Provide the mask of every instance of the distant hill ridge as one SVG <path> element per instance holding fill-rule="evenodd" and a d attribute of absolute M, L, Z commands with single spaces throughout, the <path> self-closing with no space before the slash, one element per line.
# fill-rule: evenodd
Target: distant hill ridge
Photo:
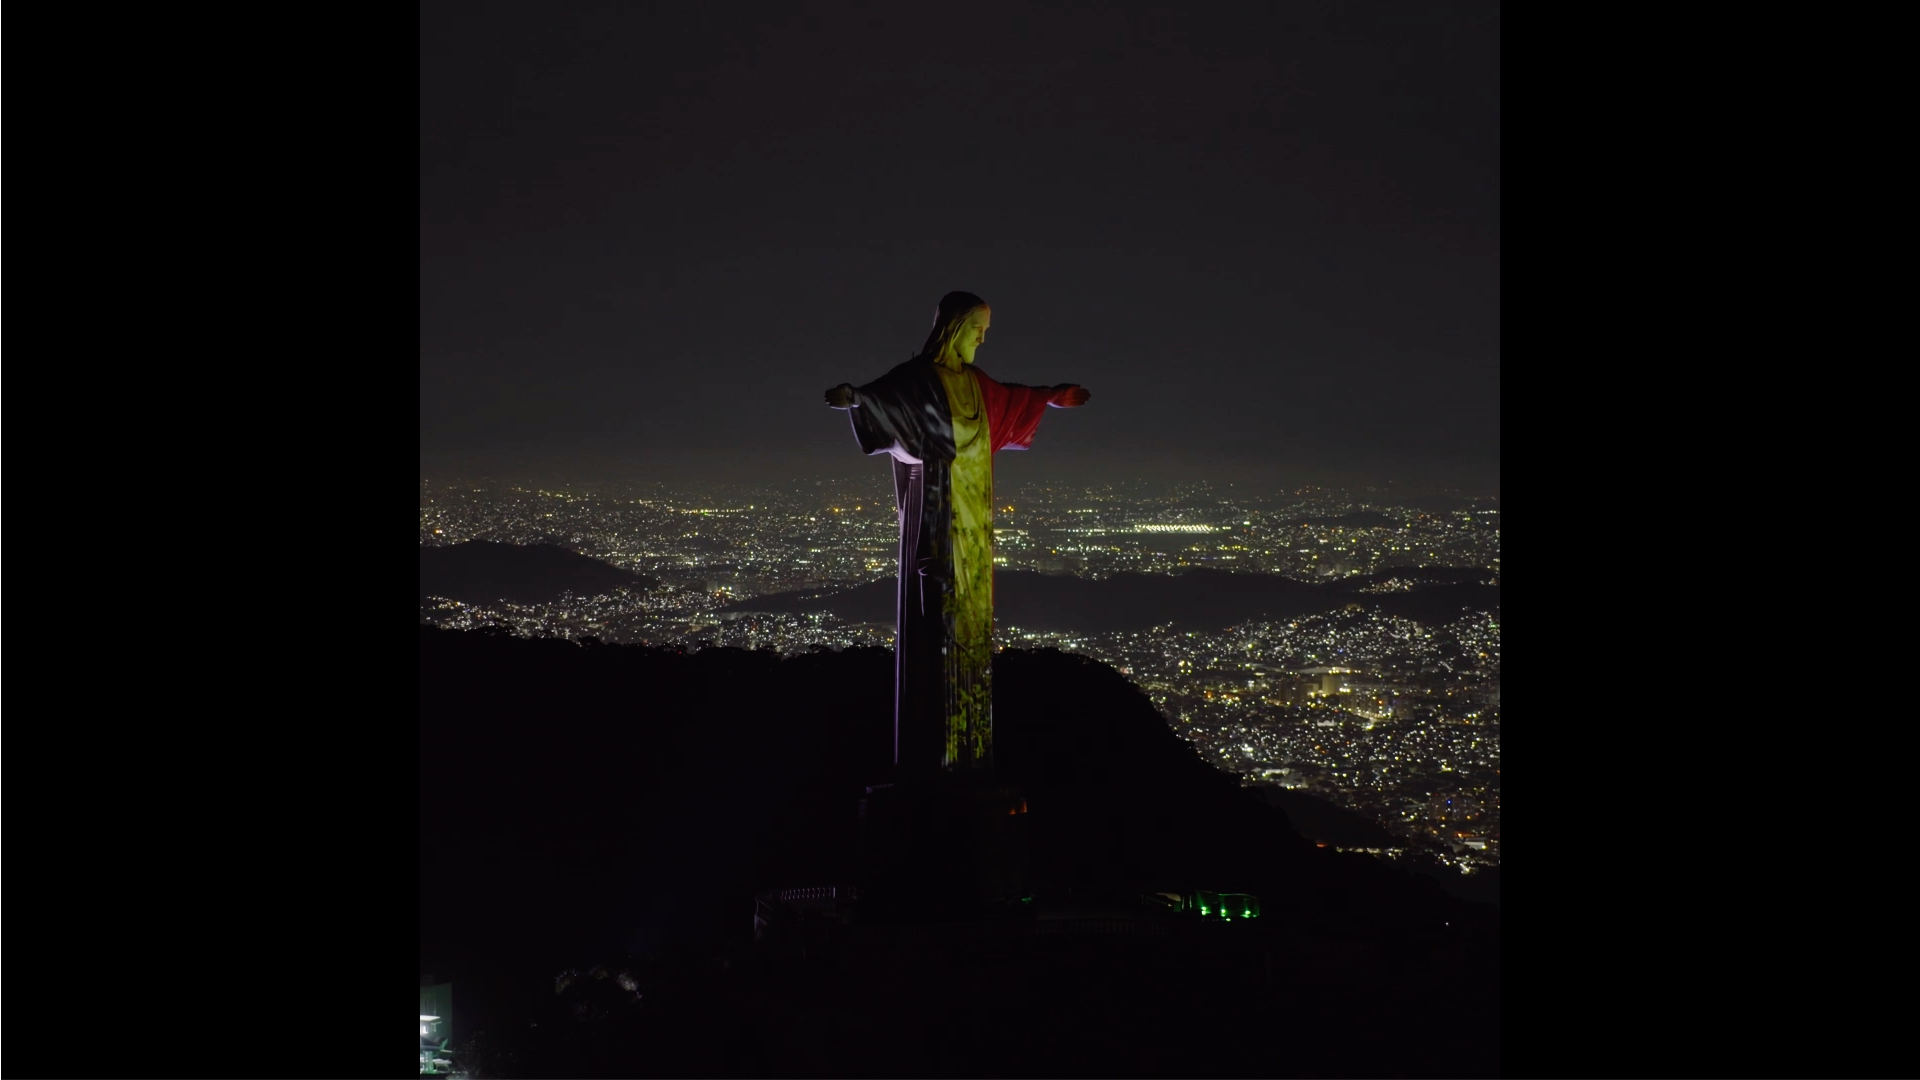
<path fill-rule="evenodd" d="M 1258 619 L 1291 619 L 1338 610 L 1353 602 L 1393 615 L 1430 623 L 1450 621 L 1464 610 L 1499 610 L 1499 587 L 1480 584 L 1494 573 L 1484 569 L 1402 567 L 1317 585 L 1279 576 L 1197 569 L 1178 576 L 1124 573 L 1100 581 L 1028 571 L 998 571 L 995 576 L 996 622 L 1042 632 L 1110 632 L 1142 629 L 1168 623 L 1215 628 Z M 850 621 L 891 623 L 895 617 L 895 580 L 890 577 L 847 589 L 783 592 L 741 601 L 724 608 L 723 612 L 803 613 L 825 611 Z M 1396 578 L 1418 583 L 1413 591 L 1371 594 L 1358 589 Z"/>
<path fill-rule="evenodd" d="M 478 604 L 503 600 L 516 603 L 544 603 L 557 600 L 567 593 L 588 597 L 606 594 L 622 586 L 648 588 L 655 581 L 558 545 L 517 545 L 480 541 L 444 546 L 420 546 L 420 596 L 439 596 Z"/>

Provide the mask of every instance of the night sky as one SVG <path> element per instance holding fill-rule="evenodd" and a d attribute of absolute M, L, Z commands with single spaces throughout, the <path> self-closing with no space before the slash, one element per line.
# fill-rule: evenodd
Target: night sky
<path fill-rule="evenodd" d="M 827 386 L 871 381 L 919 347 L 943 292 L 972 290 L 994 306 L 980 367 L 1004 382 L 1085 384 L 1094 396 L 1083 410 L 1050 410 L 1031 451 L 998 455 L 999 481 L 1211 478 L 1256 483 L 1399 481 L 1497 490 L 1499 439 L 1499 101 L 1497 4 L 1440 2 L 1082 5 L 812 5 L 427 2 L 421 6 L 421 474 L 598 482 L 887 476 L 885 462 L 860 456 L 845 417 L 820 402 Z"/>

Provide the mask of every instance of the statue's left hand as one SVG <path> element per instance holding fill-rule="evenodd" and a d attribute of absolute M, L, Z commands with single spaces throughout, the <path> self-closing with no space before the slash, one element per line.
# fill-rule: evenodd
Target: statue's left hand
<path fill-rule="evenodd" d="M 1090 392 L 1084 388 L 1075 384 L 1064 384 L 1056 389 L 1057 396 L 1051 403 L 1054 407 L 1069 408 L 1085 405 L 1090 399 Z"/>

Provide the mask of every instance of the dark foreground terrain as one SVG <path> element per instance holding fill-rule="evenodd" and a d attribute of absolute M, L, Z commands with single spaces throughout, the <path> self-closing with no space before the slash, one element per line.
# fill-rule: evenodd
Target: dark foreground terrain
<path fill-rule="evenodd" d="M 1001 780 L 1028 798 L 1032 898 L 994 917 L 869 924 L 856 906 L 831 921 L 781 925 L 754 942 L 756 893 L 859 880 L 859 802 L 867 786 L 890 780 L 892 657 L 877 649 L 781 658 L 713 648 L 693 655 L 421 628 L 421 973 L 453 983 L 455 1057 L 473 1073 L 509 1076 L 710 1075 L 1498 1075 L 1499 914 L 1364 855 L 1341 855 L 1302 840 L 1283 813 L 1196 758 L 1133 687 L 1105 665 L 1057 652 L 1003 652 L 996 664 L 996 751 Z M 1197 888 L 1260 896 L 1261 917 L 1229 924 L 1163 917 L 1140 907 L 1142 891 Z"/>

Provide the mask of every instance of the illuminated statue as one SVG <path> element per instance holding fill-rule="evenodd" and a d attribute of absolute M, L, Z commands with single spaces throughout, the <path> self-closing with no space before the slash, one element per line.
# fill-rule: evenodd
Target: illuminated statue
<path fill-rule="evenodd" d="M 990 324 L 990 307 L 974 294 L 953 291 L 941 300 L 930 335 L 918 354 L 864 387 L 842 384 L 826 392 L 826 404 L 848 412 L 857 441 L 864 453 L 891 455 L 900 527 L 897 604 L 895 762 L 902 774 L 967 773 L 990 769 L 992 760 L 993 452 L 1029 448 L 1046 407 L 1076 407 L 1090 399 L 1087 391 L 1074 383 L 1042 388 L 996 382 L 973 364 Z"/>

